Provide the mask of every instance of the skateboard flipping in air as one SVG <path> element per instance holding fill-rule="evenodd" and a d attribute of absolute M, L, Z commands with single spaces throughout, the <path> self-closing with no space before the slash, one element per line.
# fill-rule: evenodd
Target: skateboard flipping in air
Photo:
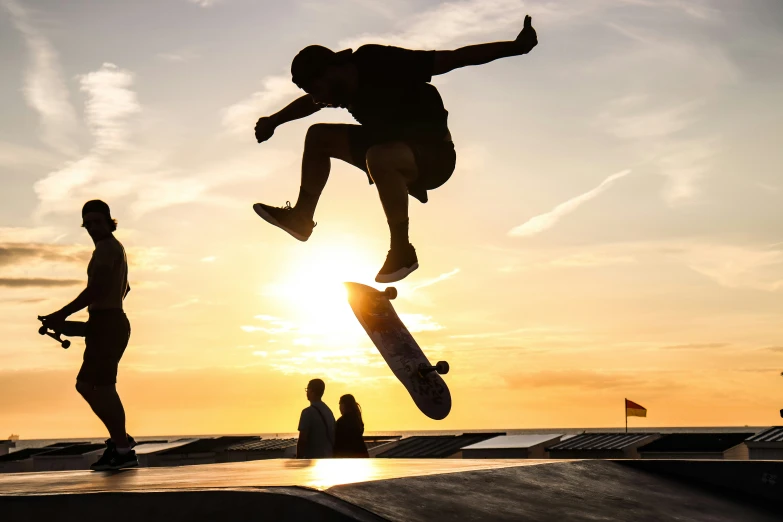
<path fill-rule="evenodd" d="M 449 414 L 451 407 L 451 398 L 449 390 L 441 375 L 449 372 L 448 362 L 440 361 L 432 365 L 396 313 L 390 302 L 397 294 L 396 288 L 390 287 L 383 292 L 362 284 L 349 282 L 344 284 L 347 288 L 349 304 L 360 323 L 395 375 L 406 388 L 417 406 L 424 414 L 435 420 L 442 420 Z"/>

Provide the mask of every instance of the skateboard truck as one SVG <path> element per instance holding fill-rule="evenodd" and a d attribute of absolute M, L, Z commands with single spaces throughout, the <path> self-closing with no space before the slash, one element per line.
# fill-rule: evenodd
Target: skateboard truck
<path fill-rule="evenodd" d="M 450 368 L 448 362 L 444 361 L 440 361 L 433 365 L 428 365 L 425 363 L 420 363 L 418 370 L 419 376 L 424 377 L 428 374 L 434 371 L 439 374 L 443 375 L 448 373 Z"/>
<path fill-rule="evenodd" d="M 41 335 L 46 335 L 58 341 L 63 349 L 68 349 L 71 345 L 71 341 L 62 339 L 60 335 L 73 336 L 85 336 L 85 331 L 86 323 L 77 321 L 65 321 L 62 326 L 61 330 L 55 330 L 45 324 L 42 325 L 37 332 Z M 43 323 L 43 319 L 40 315 L 38 318 Z"/>

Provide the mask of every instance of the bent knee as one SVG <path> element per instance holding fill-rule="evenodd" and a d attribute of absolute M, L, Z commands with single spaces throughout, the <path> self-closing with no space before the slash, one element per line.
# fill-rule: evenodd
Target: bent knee
<path fill-rule="evenodd" d="M 386 175 L 384 173 L 401 172 L 407 177 L 416 172 L 416 165 L 413 153 L 409 146 L 404 143 L 396 142 L 374 145 L 368 149 L 365 157 L 368 170 L 372 173 L 373 177 Z"/>
<path fill-rule="evenodd" d="M 333 124 L 318 123 L 310 126 L 306 134 L 305 143 L 305 147 L 327 150 L 335 148 L 339 142 L 344 132 L 341 127 Z"/>

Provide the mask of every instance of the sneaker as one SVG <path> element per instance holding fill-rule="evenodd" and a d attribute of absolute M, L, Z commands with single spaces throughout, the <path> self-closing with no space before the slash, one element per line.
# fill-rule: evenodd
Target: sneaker
<path fill-rule="evenodd" d="M 403 247 L 392 247 L 389 251 L 385 263 L 374 280 L 379 283 L 390 283 L 402 280 L 419 267 L 415 250 L 413 246 L 409 244 Z"/>
<path fill-rule="evenodd" d="M 110 460 L 106 469 L 111 470 L 116 470 L 134 467 L 138 467 L 139 463 L 135 451 L 131 449 L 125 455 L 115 451 L 112 456 L 111 460 Z"/>
<path fill-rule="evenodd" d="M 92 470 L 99 471 L 110 469 L 110 463 L 116 451 L 116 444 L 110 438 L 105 440 L 106 448 L 102 456 L 94 463 L 90 467 Z M 138 444 L 133 437 L 128 434 L 126 434 L 129 444 L 130 449 L 134 447 Z"/>
<path fill-rule="evenodd" d="M 316 225 L 311 219 L 300 217 L 293 207 L 291 207 L 290 202 L 286 202 L 286 207 L 274 207 L 260 203 L 255 203 L 253 206 L 254 211 L 267 222 L 282 229 L 300 241 L 307 241 Z"/>
<path fill-rule="evenodd" d="M 94 471 L 101 471 L 110 469 L 110 464 L 113 457 L 116 451 L 114 444 L 110 442 L 110 438 L 107 442 L 107 446 L 102 456 L 95 462 L 89 468 Z"/>

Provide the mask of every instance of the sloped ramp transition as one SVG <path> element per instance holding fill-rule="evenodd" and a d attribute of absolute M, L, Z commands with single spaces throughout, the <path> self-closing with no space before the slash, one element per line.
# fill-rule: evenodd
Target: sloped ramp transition
<path fill-rule="evenodd" d="M 366 465 L 380 466 L 377 480 L 354 481 L 348 476 L 332 485 L 316 486 L 287 473 L 288 461 L 260 461 L 229 466 L 217 465 L 135 470 L 136 475 L 91 474 L 87 472 L 63 472 L 0 476 L 0 514 L 3 521 L 80 521 L 102 517 L 116 522 L 243 521 L 405 522 L 428 521 L 643 521 L 768 522 L 781 520 L 783 488 L 783 462 L 742 462 L 738 463 L 657 461 L 654 465 L 635 466 L 633 461 L 549 461 L 489 462 L 450 460 L 410 463 L 410 469 L 421 465 L 422 474 L 401 471 L 407 463 L 377 458 Z M 745 485 L 744 492 L 721 488 L 717 481 L 722 463 L 733 469 L 727 474 Z M 266 476 L 266 482 L 254 485 L 254 476 Z M 281 486 L 269 486 L 270 476 L 278 480 Z M 713 483 L 705 487 L 706 477 Z M 79 484 L 70 488 L 69 481 Z"/>

